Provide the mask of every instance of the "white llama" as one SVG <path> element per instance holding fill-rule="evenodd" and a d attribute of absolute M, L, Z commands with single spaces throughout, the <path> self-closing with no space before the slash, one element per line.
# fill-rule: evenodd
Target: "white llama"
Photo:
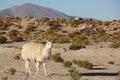
<path fill-rule="evenodd" d="M 22 57 L 25 61 L 25 66 L 26 74 L 30 74 L 31 76 L 31 72 L 29 66 L 29 62 L 31 61 L 35 61 L 36 71 L 36 75 L 38 75 L 38 71 L 39 65 L 41 62 L 43 65 L 44 70 L 46 77 L 48 75 L 46 70 L 46 66 L 45 61 L 50 58 L 52 46 L 52 42 L 47 42 L 45 45 L 40 43 L 28 43 L 24 45 L 23 44 L 22 51 L 21 55 Z"/>

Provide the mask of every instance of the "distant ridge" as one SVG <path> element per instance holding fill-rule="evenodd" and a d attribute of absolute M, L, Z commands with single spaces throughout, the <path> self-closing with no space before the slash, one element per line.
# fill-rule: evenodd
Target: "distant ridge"
<path fill-rule="evenodd" d="M 44 7 L 29 3 L 26 3 L 20 6 L 15 6 L 2 10 L 0 10 L 0 16 L 6 17 L 10 16 L 8 17 L 20 17 L 21 18 L 27 16 L 28 17 L 32 17 L 30 16 L 37 18 L 47 17 L 52 18 L 61 18 L 68 19 L 72 17 L 70 16 L 69 16 L 63 13 L 53 9 Z"/>

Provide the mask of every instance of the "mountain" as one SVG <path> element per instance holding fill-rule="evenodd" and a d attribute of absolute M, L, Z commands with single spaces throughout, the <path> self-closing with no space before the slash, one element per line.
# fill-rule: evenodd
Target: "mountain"
<path fill-rule="evenodd" d="M 21 18 L 27 16 L 28 17 L 32 17 L 30 16 L 37 18 L 47 17 L 52 18 L 63 18 L 67 19 L 71 17 L 61 12 L 57 11 L 53 9 L 44 7 L 29 3 L 25 3 L 27 4 L 24 4 L 20 6 L 14 6 L 7 9 L 1 10 L 0 11 L 0 16 L 4 16 L 7 17 L 5 16 L 16 17 L 20 17 Z"/>

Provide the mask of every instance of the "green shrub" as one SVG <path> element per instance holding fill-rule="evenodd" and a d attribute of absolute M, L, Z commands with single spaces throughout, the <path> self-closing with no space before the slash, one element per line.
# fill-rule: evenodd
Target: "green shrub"
<path fill-rule="evenodd" d="M 6 32 L 1 31 L 0 34 L 6 34 Z"/>
<path fill-rule="evenodd" d="M 73 60 L 73 64 L 74 63 L 80 67 L 83 67 L 88 69 L 92 69 L 93 68 L 93 64 L 88 61 L 83 61 L 77 60 Z"/>
<path fill-rule="evenodd" d="M 112 43 L 107 47 L 112 48 L 119 48 L 120 46 L 120 42 L 114 42 Z"/>
<path fill-rule="evenodd" d="M 72 65 L 73 64 L 69 61 L 64 61 L 63 64 L 64 67 L 71 67 Z"/>
<path fill-rule="evenodd" d="M 19 33 L 19 31 L 15 29 L 11 29 L 13 30 L 10 30 L 7 34 L 8 37 L 15 36 L 17 36 Z"/>
<path fill-rule="evenodd" d="M 69 69 L 70 80 L 80 80 L 81 75 L 80 74 L 77 70 L 76 72 L 76 69 L 71 69 L 70 71 Z"/>
<path fill-rule="evenodd" d="M 14 25 L 15 28 L 20 29 L 22 28 L 21 25 Z"/>
<path fill-rule="evenodd" d="M 8 77 L 6 75 L 5 77 L 1 77 L 1 80 L 8 80 Z"/>
<path fill-rule="evenodd" d="M 23 41 L 23 38 L 22 37 L 12 36 L 10 38 L 12 41 L 17 42 Z"/>
<path fill-rule="evenodd" d="M 15 56 L 14 54 L 14 59 L 19 60 L 20 58 L 20 54 L 16 54 Z"/>
<path fill-rule="evenodd" d="M 61 58 L 60 53 L 57 53 L 51 56 L 52 60 L 54 60 L 56 62 L 61 62 L 62 63 L 64 61 L 62 57 Z"/>
<path fill-rule="evenodd" d="M 77 34 L 75 35 L 74 35 L 73 39 L 72 37 L 73 42 L 78 43 L 76 44 L 81 44 L 85 45 L 89 44 L 89 42 L 88 38 L 84 35 Z"/>
<path fill-rule="evenodd" d="M 109 61 L 108 63 L 110 64 L 114 64 L 114 61 Z"/>
<path fill-rule="evenodd" d="M 2 23 L 2 25 L 0 25 L 0 30 L 6 30 L 8 25 L 6 23 Z"/>
<path fill-rule="evenodd" d="M 77 60 L 75 58 L 74 60 L 73 58 L 72 63 L 77 64 Z"/>
<path fill-rule="evenodd" d="M 31 24 L 29 24 L 25 30 L 29 32 L 34 31 L 34 30 L 36 27 Z"/>
<path fill-rule="evenodd" d="M 51 33 L 47 34 L 46 35 L 46 39 L 49 40 L 54 40 L 55 43 L 65 43 L 69 42 L 69 37 L 66 37 L 68 36 L 61 34 L 53 33 L 49 34 Z"/>
<path fill-rule="evenodd" d="M 16 71 L 16 69 L 12 67 L 8 70 L 8 71 L 10 75 L 14 75 Z"/>
<path fill-rule="evenodd" d="M 85 45 L 81 44 L 73 44 L 69 46 L 69 49 L 72 50 L 78 50 L 82 48 L 85 48 Z"/>
<path fill-rule="evenodd" d="M 2 35 L 0 35 L 0 43 L 3 43 L 7 41 L 7 38 Z"/>
<path fill-rule="evenodd" d="M 23 39 L 24 38 L 20 37 L 20 32 L 18 30 L 14 29 L 12 30 L 10 30 L 7 34 L 7 35 L 10 39 L 11 40 L 17 42 L 23 41 Z"/>

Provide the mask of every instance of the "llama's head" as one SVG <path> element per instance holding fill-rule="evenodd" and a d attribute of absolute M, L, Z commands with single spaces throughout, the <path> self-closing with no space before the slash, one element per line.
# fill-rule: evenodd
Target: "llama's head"
<path fill-rule="evenodd" d="M 53 41 L 47 41 L 45 45 L 46 48 L 49 49 L 53 47 Z"/>

